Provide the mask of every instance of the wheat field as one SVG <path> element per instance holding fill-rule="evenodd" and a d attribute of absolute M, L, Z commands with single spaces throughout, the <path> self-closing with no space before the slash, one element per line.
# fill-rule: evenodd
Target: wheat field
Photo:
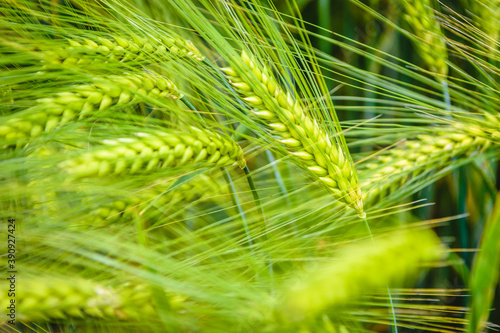
<path fill-rule="evenodd" d="M 500 328 L 498 285 L 500 269 L 500 168 L 498 161 L 500 142 L 500 0 L 435 1 L 431 0 L 215 0 L 1 0 L 0 5 L 0 213 L 2 231 L 0 332 L 262 332 L 333 333 L 376 332 L 492 332 Z"/>

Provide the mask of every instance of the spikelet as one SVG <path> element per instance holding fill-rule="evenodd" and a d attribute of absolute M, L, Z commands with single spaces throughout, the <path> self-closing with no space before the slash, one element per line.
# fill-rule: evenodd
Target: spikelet
<path fill-rule="evenodd" d="M 403 17 L 414 33 L 419 40 L 414 43 L 416 49 L 419 55 L 427 65 L 431 71 L 439 75 L 438 80 L 443 80 L 448 73 L 447 56 L 447 50 L 445 41 L 439 24 L 432 9 L 432 4 L 431 0 L 398 0 L 404 8 L 405 12 Z"/>
<path fill-rule="evenodd" d="M 129 283 L 125 284 L 119 288 L 111 288 L 90 280 L 69 276 L 64 278 L 58 277 L 24 277 L 17 282 L 19 286 L 15 292 L 15 298 L 7 296 L 7 292 L 0 294 L 0 304 L 4 310 L 10 305 L 10 299 L 15 299 L 16 312 L 16 320 L 39 323 L 46 321 L 74 318 L 72 319 L 100 318 L 104 320 L 142 320 L 146 317 L 154 315 L 153 302 L 149 285 L 138 284 L 134 285 Z M 179 310 L 183 307 L 179 296 L 172 296 L 169 300 L 172 310 Z M 1 281 L 2 290 L 9 291 L 8 282 Z M 9 319 L 4 315 L 0 323 Z"/>
<path fill-rule="evenodd" d="M 136 38 L 130 39 L 117 36 L 110 38 L 105 38 L 101 37 L 93 39 L 68 39 L 68 45 L 60 49 L 41 49 L 37 50 L 39 56 L 47 63 L 82 66 L 87 66 L 96 63 L 105 63 L 107 62 L 118 63 L 143 61 L 149 58 L 155 58 L 163 60 L 169 60 L 181 57 L 185 57 L 200 61 L 205 59 L 191 41 L 172 37 L 164 37 L 157 40 Z"/>
<path fill-rule="evenodd" d="M 438 238 L 432 231 L 426 230 L 418 231 L 397 231 L 375 240 L 376 244 L 369 240 L 356 245 L 347 246 L 341 249 L 333 262 L 320 264 L 293 280 L 289 288 L 285 291 L 282 312 L 282 316 L 295 320 L 314 315 L 327 307 L 340 306 L 353 302 L 360 296 L 394 284 L 398 285 L 417 273 L 421 264 L 440 259 L 444 252 Z"/>
<path fill-rule="evenodd" d="M 467 134 L 451 133 L 440 133 L 436 135 L 420 135 L 415 139 L 404 142 L 402 146 L 394 148 L 383 154 L 377 156 L 375 161 L 370 161 L 360 172 L 360 177 L 363 189 L 364 199 L 364 203 L 375 203 L 381 200 L 387 195 L 401 187 L 406 182 L 431 168 L 442 168 L 451 162 L 452 159 L 481 150 L 487 149 L 491 143 L 490 141 L 481 137 L 475 137 Z"/>
<path fill-rule="evenodd" d="M 142 75 L 112 76 L 106 81 L 74 86 L 63 92 L 59 93 L 52 97 L 39 99 L 33 108 L 6 118 L 0 125 L 0 142 L 7 146 L 23 143 L 45 132 L 49 132 L 74 120 L 79 120 L 92 115 L 97 111 L 132 103 L 138 103 L 145 98 L 169 98 L 176 99 L 182 97 L 175 85 L 167 79 L 159 76 Z"/>
<path fill-rule="evenodd" d="M 244 167 L 245 161 L 240 146 L 230 138 L 213 131 L 190 127 L 191 133 L 172 133 L 160 131 L 152 133 L 136 133 L 134 137 L 121 138 L 114 140 L 105 140 L 99 148 L 82 154 L 76 158 L 60 163 L 59 167 L 74 178 L 95 177 L 105 177 L 111 175 L 133 174 L 148 173 L 188 164 L 194 165 L 198 163 L 215 167 L 224 167 L 237 163 L 240 167 Z"/>
<path fill-rule="evenodd" d="M 251 85 L 247 82 L 232 68 L 226 68 L 222 69 L 228 76 L 233 87 L 240 92 L 246 102 L 256 110 L 252 112 L 280 137 L 280 141 L 287 149 L 289 153 L 298 158 L 302 167 L 306 169 L 343 203 L 355 209 L 361 217 L 365 216 L 361 194 L 354 168 L 340 146 L 335 141 L 330 139 L 327 132 L 322 129 L 313 118 L 307 115 L 300 102 L 293 100 L 290 94 L 285 92 L 278 84 L 267 68 L 261 67 L 243 51 L 241 58 L 244 64 L 252 70 L 262 87 L 268 93 L 254 90 Z M 282 109 L 276 110 L 277 105 Z M 273 100 L 268 100 L 270 95 Z"/>

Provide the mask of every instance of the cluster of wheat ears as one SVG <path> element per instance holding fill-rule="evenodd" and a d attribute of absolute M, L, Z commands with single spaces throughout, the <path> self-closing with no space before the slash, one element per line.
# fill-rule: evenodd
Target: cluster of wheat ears
<path fill-rule="evenodd" d="M 2 313 L 0 325 L 7 332 L 136 332 L 376 332 L 414 329 L 439 332 L 480 332 L 495 325 L 487 320 L 499 272 L 500 205 L 492 179 L 500 144 L 499 69 L 500 0 L 462 1 L 470 18 L 429 0 L 385 1 L 398 15 L 385 17 L 375 11 L 382 1 L 351 1 L 351 6 L 411 43 L 419 62 L 413 65 L 375 46 L 358 43 L 321 28 L 319 33 L 301 18 L 297 4 L 260 1 L 154 1 L 132 0 L 39 1 L 3 0 L 0 5 L 0 217 L 5 230 L 9 219 L 15 219 L 15 294 L 3 292 L 13 285 L 2 277 L 0 303 L 3 312 L 15 299 L 16 321 Z M 471 164 L 490 192 L 486 199 L 480 250 L 469 263 L 453 247 L 472 247 L 452 239 L 438 236 L 434 228 L 464 224 L 466 197 L 458 195 L 456 216 L 436 219 L 417 213 L 433 200 L 419 201 L 426 189 L 445 177 L 458 190 L 470 177 L 462 169 Z M 311 38 L 359 56 L 384 72 L 360 68 L 313 47 Z M 426 275 L 432 268 L 460 278 L 464 287 L 448 289 L 429 284 Z M 349 104 L 349 98 L 336 93 L 345 84 L 363 95 Z M 451 295 L 467 299 L 463 304 L 442 302 Z M 2 255 L 1 271 L 7 278 L 8 264 Z M 357 107 L 347 118 L 336 114 Z"/>

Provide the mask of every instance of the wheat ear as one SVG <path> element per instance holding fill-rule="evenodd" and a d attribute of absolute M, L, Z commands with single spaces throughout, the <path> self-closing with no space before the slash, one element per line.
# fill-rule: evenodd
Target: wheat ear
<path fill-rule="evenodd" d="M 125 284 L 119 288 L 108 287 L 90 280 L 73 277 L 26 277 L 21 280 L 21 286 L 16 292 L 16 308 L 18 320 L 29 322 L 39 322 L 70 318 L 79 319 L 95 317 L 110 320 L 140 320 L 155 314 L 149 285 L 140 284 L 136 285 Z M 169 300 L 172 310 L 177 311 L 183 307 L 180 296 L 170 296 Z M 1 293 L 0 298 L 0 303 L 5 310 L 11 302 L 6 293 Z M 7 282 L 2 282 L 2 290 L 9 290 Z M 1 323 L 7 319 L 2 318 Z"/>
<path fill-rule="evenodd" d="M 327 132 L 322 129 L 314 119 L 307 115 L 300 102 L 295 100 L 280 87 L 267 68 L 260 66 L 243 51 L 241 58 L 244 64 L 251 69 L 263 90 L 257 90 L 232 68 L 226 68 L 222 69 L 228 76 L 232 85 L 243 97 L 247 104 L 256 109 L 252 112 L 259 118 L 280 137 L 279 141 L 285 146 L 289 153 L 298 158 L 300 165 L 306 169 L 343 203 L 355 209 L 361 217 L 365 216 L 361 194 L 354 167 L 346 156 L 341 147 L 335 141 L 330 139 Z"/>
<path fill-rule="evenodd" d="M 419 55 L 424 61 L 432 72 L 442 75 L 440 80 L 444 80 L 444 78 L 448 73 L 448 66 L 446 62 L 447 58 L 447 50 L 445 41 L 439 23 L 436 19 L 432 6 L 431 0 L 399 0 L 405 10 L 403 17 L 420 41 L 414 43 L 416 49 Z"/>
<path fill-rule="evenodd" d="M 172 133 L 160 131 L 149 133 L 136 133 L 134 137 L 121 138 L 114 140 L 104 140 L 103 145 L 97 149 L 87 152 L 76 158 L 63 162 L 59 166 L 74 178 L 91 177 L 104 177 L 109 175 L 132 174 L 146 173 L 183 165 L 202 163 L 212 166 L 219 167 L 229 166 L 236 163 L 241 167 L 246 166 L 240 146 L 230 138 L 226 136 L 213 131 L 190 127 L 191 133 Z"/>
<path fill-rule="evenodd" d="M 68 45 L 60 49 L 41 48 L 36 50 L 41 58 L 46 62 L 57 64 L 85 66 L 95 63 L 103 63 L 110 62 L 117 63 L 141 61 L 152 57 L 167 60 L 183 57 L 190 58 L 200 62 L 205 59 L 191 41 L 172 37 L 164 37 L 157 40 L 136 38 L 130 39 L 116 36 L 111 38 L 79 39 L 68 39 Z"/>
<path fill-rule="evenodd" d="M 327 307 L 336 306 L 341 306 L 354 301 L 360 296 L 391 284 L 398 284 L 417 273 L 421 264 L 442 258 L 444 251 L 437 236 L 431 230 L 422 230 L 418 231 L 399 231 L 390 233 L 382 238 L 376 240 L 376 246 L 371 240 L 355 245 L 347 246 L 341 249 L 334 262 L 321 264 L 294 279 L 289 288 L 285 291 L 282 312 L 288 318 L 301 318 L 318 313 Z"/>
<path fill-rule="evenodd" d="M 169 98 L 176 99 L 182 97 L 177 88 L 171 81 L 163 77 L 143 74 L 143 75 L 113 76 L 102 82 L 73 86 L 66 91 L 57 94 L 53 97 L 38 99 L 36 105 L 29 110 L 15 114 L 11 117 L 7 117 L 0 127 L 0 142 L 4 141 L 8 145 L 24 142 L 45 132 L 51 131 L 76 119 L 80 120 L 91 115 L 100 110 L 132 103 L 138 103 L 146 98 Z"/>
<path fill-rule="evenodd" d="M 474 137 L 466 134 L 450 133 L 441 133 L 434 135 L 420 135 L 416 139 L 405 141 L 401 146 L 394 148 L 383 154 L 377 156 L 375 160 L 368 163 L 360 170 L 360 177 L 364 191 L 364 203 L 374 203 L 382 199 L 387 195 L 399 188 L 410 179 L 417 176 L 423 172 L 428 171 L 429 167 L 436 168 L 442 168 L 451 162 L 452 159 L 481 150 L 487 149 L 491 143 L 490 141 L 481 137 Z"/>
<path fill-rule="evenodd" d="M 481 26 L 481 30 L 486 34 L 487 38 L 486 42 L 492 50 L 498 50 L 498 42 L 500 35 L 500 1 L 496 0 L 483 0 L 481 1 L 475 0 L 470 2 L 470 8 L 472 9 L 473 13 L 479 15 L 479 22 Z"/>
<path fill-rule="evenodd" d="M 494 112 L 491 113 L 483 110 L 479 112 L 483 115 L 478 118 L 474 117 L 474 118 L 465 117 L 459 120 L 461 121 L 451 124 L 458 132 L 477 137 L 482 137 L 492 141 L 495 145 L 500 145 L 500 113 Z"/>
<path fill-rule="evenodd" d="M 215 196 L 227 195 L 227 187 L 218 179 L 202 174 L 172 190 L 168 189 L 174 185 L 174 181 L 158 181 L 159 184 L 149 187 L 145 190 L 137 192 L 135 196 L 124 197 L 116 200 L 92 210 L 86 219 L 93 227 L 98 226 L 106 227 L 113 223 L 120 221 L 128 222 L 132 220 L 134 210 L 142 210 L 148 205 L 154 202 L 154 207 L 158 207 L 163 211 L 165 207 L 174 207 L 180 203 L 191 203 L 198 200 L 208 199 Z M 162 213 L 167 215 L 167 212 Z"/>

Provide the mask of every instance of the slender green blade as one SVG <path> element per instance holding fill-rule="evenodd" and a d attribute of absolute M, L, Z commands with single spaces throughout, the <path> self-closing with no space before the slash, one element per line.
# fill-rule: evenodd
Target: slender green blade
<path fill-rule="evenodd" d="M 500 195 L 498 193 L 493 210 L 484 228 L 479 250 L 475 258 L 471 274 L 470 286 L 472 299 L 469 317 L 470 322 L 467 331 L 471 333 L 481 333 L 487 324 L 491 305 L 493 301 L 494 297 L 495 288 L 498 282 L 500 267 Z"/>

